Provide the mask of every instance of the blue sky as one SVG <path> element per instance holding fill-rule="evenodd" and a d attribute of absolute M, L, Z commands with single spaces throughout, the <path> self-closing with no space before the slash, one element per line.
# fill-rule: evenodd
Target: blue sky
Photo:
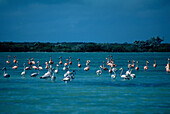
<path fill-rule="evenodd" d="M 156 37 L 157 36 L 164 37 L 164 43 L 170 43 L 170 0 L 49 0 L 51 1 L 45 0 L 0 0 L 0 41 L 28 42 L 32 42 L 36 41 L 43 42 L 86 42 L 109 43 L 123 43 L 125 42 L 132 43 L 136 40 L 146 40 L 152 37 L 152 36 Z"/>

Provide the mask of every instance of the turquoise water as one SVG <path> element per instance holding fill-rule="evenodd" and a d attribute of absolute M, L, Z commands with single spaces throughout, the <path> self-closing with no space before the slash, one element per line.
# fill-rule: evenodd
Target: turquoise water
<path fill-rule="evenodd" d="M 0 53 L 0 68 L 7 66 L 7 72 L 12 76 L 8 79 L 3 78 L 3 71 L 0 71 L 0 112 L 3 113 L 170 113 L 170 74 L 166 73 L 165 68 L 167 62 L 167 58 L 170 57 L 170 53 L 41 53 L 37 52 L 24 53 L 21 52 L 17 53 Z M 38 72 L 35 70 L 30 70 L 26 72 L 26 76 L 22 77 L 20 74 L 23 70 L 23 63 L 28 63 L 27 59 L 30 57 L 33 57 L 35 61 L 40 61 L 41 66 L 45 67 L 45 61 L 50 59 L 49 58 L 52 54 L 52 59 L 55 63 L 59 63 L 59 56 L 63 56 L 63 62 L 65 62 L 65 59 L 71 56 L 73 64 L 70 67 L 71 70 L 76 70 L 76 74 L 74 80 L 66 84 L 62 81 L 64 72 L 61 66 L 59 68 L 59 72 L 56 76 L 56 80 L 53 82 L 49 79 L 44 80 L 38 78 L 48 71 L 43 69 L 37 77 L 30 77 L 30 73 Z M 128 60 L 134 60 L 139 61 L 139 71 L 132 70 L 136 74 L 136 78 L 132 80 L 124 80 L 119 77 L 120 71 L 117 71 L 117 77 L 115 80 L 111 80 L 110 75 L 107 71 L 103 71 L 102 76 L 97 76 L 95 72 L 99 69 L 99 67 L 102 63 L 108 55 L 112 55 L 117 65 L 117 69 L 123 67 L 125 71 L 127 68 Z M 11 68 L 15 63 L 10 63 L 8 66 L 5 62 L 8 55 L 11 55 L 11 62 L 12 62 L 14 56 L 16 55 L 19 62 L 19 68 L 15 70 Z M 91 60 L 90 66 L 90 70 L 86 72 L 82 69 L 86 66 L 85 65 L 86 60 Z M 150 63 L 148 65 L 148 70 L 144 72 L 143 67 L 147 59 Z M 78 69 L 77 66 L 77 58 L 81 59 L 82 68 Z M 157 60 L 157 68 L 153 68 L 153 64 L 155 59 Z"/>

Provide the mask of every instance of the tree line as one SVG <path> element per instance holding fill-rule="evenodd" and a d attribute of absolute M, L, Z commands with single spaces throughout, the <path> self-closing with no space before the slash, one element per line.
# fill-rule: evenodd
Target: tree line
<path fill-rule="evenodd" d="M 145 41 L 134 41 L 134 43 L 125 43 L 121 44 L 115 43 L 105 43 L 81 42 L 61 42 L 53 43 L 31 42 L 24 42 L 20 43 L 16 42 L 0 42 L 0 52 L 170 52 L 170 45 L 169 43 L 165 43 L 161 44 L 161 43 L 163 40 L 164 39 L 157 36 L 156 38 L 154 37 L 151 38 Z"/>

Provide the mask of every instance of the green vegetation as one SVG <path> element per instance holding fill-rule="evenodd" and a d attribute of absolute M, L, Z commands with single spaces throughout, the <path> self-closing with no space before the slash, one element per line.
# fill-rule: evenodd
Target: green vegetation
<path fill-rule="evenodd" d="M 162 44 L 160 43 L 164 40 L 162 38 L 156 37 L 157 38 L 152 37 L 151 39 L 144 41 L 135 41 L 135 42 L 131 44 L 125 43 L 121 44 L 115 43 L 93 43 L 75 42 L 71 42 L 53 43 L 49 43 L 31 42 L 25 42 L 21 43 L 13 42 L 0 42 L 0 52 L 170 52 L 170 44 Z"/>

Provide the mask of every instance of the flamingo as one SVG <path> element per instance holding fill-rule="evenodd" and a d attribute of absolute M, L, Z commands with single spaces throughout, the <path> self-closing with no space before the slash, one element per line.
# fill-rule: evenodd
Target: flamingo
<path fill-rule="evenodd" d="M 128 60 L 128 69 L 132 68 L 131 67 L 130 60 Z"/>
<path fill-rule="evenodd" d="M 39 68 L 36 66 L 32 66 L 32 68 L 37 70 Z"/>
<path fill-rule="evenodd" d="M 71 57 L 68 58 L 70 58 L 69 63 L 71 66 L 72 64 Z"/>
<path fill-rule="evenodd" d="M 66 63 L 64 63 L 64 66 L 67 66 L 68 64 L 68 59 L 66 59 Z"/>
<path fill-rule="evenodd" d="M 113 60 L 111 55 L 110 64 L 111 67 L 116 67 L 118 65 L 114 64 L 114 58 Z"/>
<path fill-rule="evenodd" d="M 59 59 L 60 59 L 59 63 L 61 66 L 62 63 L 62 59 L 61 61 L 62 57 L 60 55 Z"/>
<path fill-rule="evenodd" d="M 65 81 L 63 82 L 68 83 L 69 80 L 70 82 L 70 78 L 69 77 L 65 77 L 65 79 L 64 77 L 62 81 Z"/>
<path fill-rule="evenodd" d="M 17 69 L 18 67 L 18 61 L 17 61 L 15 66 L 12 67 L 12 69 Z"/>
<path fill-rule="evenodd" d="M 24 70 L 25 71 L 21 72 L 21 76 L 25 76 L 26 73 L 25 68 L 25 63 L 22 65 L 24 66 Z"/>
<path fill-rule="evenodd" d="M 105 67 L 104 66 L 104 60 L 103 62 L 103 70 L 105 70 L 105 71 L 109 69 Z"/>
<path fill-rule="evenodd" d="M 40 66 L 39 61 L 37 61 L 38 65 L 38 69 L 41 70 L 43 69 L 41 65 Z"/>
<path fill-rule="evenodd" d="M 156 68 L 157 66 L 156 61 L 155 59 L 155 64 L 153 64 L 153 67 Z"/>
<path fill-rule="evenodd" d="M 110 57 L 109 55 L 107 59 L 106 57 L 107 63 L 105 63 L 109 66 L 112 66 L 113 68 L 113 66 L 110 59 L 108 58 Z"/>
<path fill-rule="evenodd" d="M 136 61 L 136 65 L 135 70 L 139 70 L 138 63 L 138 61 Z"/>
<path fill-rule="evenodd" d="M 127 75 L 125 76 L 130 76 L 130 69 L 128 69 L 125 74 Z"/>
<path fill-rule="evenodd" d="M 65 67 L 64 65 L 63 70 L 66 70 L 66 66 Z"/>
<path fill-rule="evenodd" d="M 32 66 L 32 68 L 34 68 L 35 70 L 39 70 L 38 69 L 40 70 L 41 68 L 42 71 L 42 67 L 39 65 L 39 61 L 37 61 L 38 67 L 36 66 Z M 40 68 L 40 69 L 39 69 L 39 68 Z"/>
<path fill-rule="evenodd" d="M 54 63 L 51 58 L 51 54 L 50 57 L 50 59 L 49 64 L 53 64 Z"/>
<path fill-rule="evenodd" d="M 89 60 L 87 60 L 86 65 L 87 67 L 91 61 Z"/>
<path fill-rule="evenodd" d="M 84 71 L 88 71 L 89 70 L 89 66 L 90 60 L 87 60 L 86 65 L 87 67 L 84 68 Z"/>
<path fill-rule="evenodd" d="M 48 65 L 47 66 L 46 64 L 45 69 L 48 69 Z"/>
<path fill-rule="evenodd" d="M 51 78 L 51 73 L 52 75 L 51 69 L 52 71 L 52 67 L 51 64 L 48 70 L 48 72 L 46 72 L 42 77 L 41 75 L 40 79 L 44 79 Z"/>
<path fill-rule="evenodd" d="M 64 75 L 64 78 L 71 74 L 72 73 L 68 70 Z"/>
<path fill-rule="evenodd" d="M 31 70 L 31 67 L 26 67 L 25 70 Z"/>
<path fill-rule="evenodd" d="M 8 65 L 10 62 L 10 57 L 12 56 L 8 55 L 8 60 L 6 62 Z"/>
<path fill-rule="evenodd" d="M 51 72 L 49 70 L 48 72 L 44 74 L 44 75 L 40 77 L 40 79 L 44 79 L 52 77 L 51 76 Z"/>
<path fill-rule="evenodd" d="M 53 75 L 51 77 L 51 81 L 54 81 L 56 79 L 55 74 L 53 71 Z M 54 71 L 54 70 L 55 69 L 51 70 Z"/>
<path fill-rule="evenodd" d="M 131 79 L 126 75 L 122 75 L 123 71 L 123 70 L 122 66 L 119 70 L 122 70 L 120 74 L 120 77 L 126 79 Z"/>
<path fill-rule="evenodd" d="M 168 57 L 168 62 L 166 66 L 167 67 L 165 67 L 167 72 L 170 72 L 170 65 L 169 61 L 170 59 Z"/>
<path fill-rule="evenodd" d="M 38 72 L 37 73 L 33 73 L 32 72 L 31 77 L 37 77 L 35 76 L 39 75 L 40 72 L 38 68 Z"/>
<path fill-rule="evenodd" d="M 144 70 L 147 70 L 148 68 L 148 63 L 150 62 L 146 61 L 146 66 L 144 66 Z"/>
<path fill-rule="evenodd" d="M 65 66 L 64 65 L 63 70 L 69 70 L 69 66 Z"/>
<path fill-rule="evenodd" d="M 77 59 L 78 63 L 78 67 L 80 68 L 81 67 L 80 60 L 79 58 Z"/>
<path fill-rule="evenodd" d="M 88 66 L 84 68 L 84 71 L 88 71 L 89 69 L 89 65 L 86 65 Z"/>
<path fill-rule="evenodd" d="M 99 69 L 100 67 L 100 69 L 96 71 L 97 76 L 98 75 L 101 75 L 102 73 L 102 69 L 101 71 L 102 66 L 100 65 Z"/>
<path fill-rule="evenodd" d="M 132 70 L 131 68 L 130 75 L 132 78 L 132 79 L 137 77 L 136 76 L 135 74 L 131 74 Z"/>
<path fill-rule="evenodd" d="M 11 76 L 7 73 L 6 72 L 6 67 L 5 67 L 1 70 L 3 71 L 4 69 L 4 75 L 3 73 L 4 78 L 9 78 Z"/>
<path fill-rule="evenodd" d="M 14 56 L 14 58 L 13 62 L 16 63 L 17 63 L 16 56 Z"/>
<path fill-rule="evenodd" d="M 32 63 L 30 59 L 30 57 L 29 56 L 28 63 L 31 67 Z"/>
<path fill-rule="evenodd" d="M 32 60 L 31 62 L 30 58 L 29 56 L 28 63 L 30 66 L 25 68 L 25 70 L 31 70 L 32 66 Z"/>
<path fill-rule="evenodd" d="M 135 66 L 134 62 L 135 63 L 134 59 L 132 62 L 133 64 L 132 63 L 131 68 L 134 68 Z"/>
<path fill-rule="evenodd" d="M 33 64 L 35 64 L 35 62 L 32 57 L 31 62 Z"/>
<path fill-rule="evenodd" d="M 116 73 L 117 69 L 115 68 L 112 69 L 112 70 L 114 74 L 111 75 L 111 79 L 115 79 L 116 77 Z"/>
<path fill-rule="evenodd" d="M 35 62 L 32 57 L 31 62 L 33 64 L 35 64 Z"/>
<path fill-rule="evenodd" d="M 64 74 L 64 77 L 62 81 L 64 81 L 66 84 L 68 81 L 72 81 L 72 79 L 76 78 L 74 76 L 75 72 L 74 69 L 72 72 L 68 71 Z"/>
<path fill-rule="evenodd" d="M 48 64 L 47 59 L 45 63 L 46 65 L 45 69 L 48 69 Z"/>
<path fill-rule="evenodd" d="M 64 78 L 72 75 L 73 76 L 74 76 L 75 72 L 75 70 L 71 71 L 68 70 L 64 75 Z M 71 78 L 73 79 L 74 77 Z"/>
<path fill-rule="evenodd" d="M 54 72 L 54 73 L 58 73 L 58 66 L 60 65 L 56 64 L 56 68 Z"/>

